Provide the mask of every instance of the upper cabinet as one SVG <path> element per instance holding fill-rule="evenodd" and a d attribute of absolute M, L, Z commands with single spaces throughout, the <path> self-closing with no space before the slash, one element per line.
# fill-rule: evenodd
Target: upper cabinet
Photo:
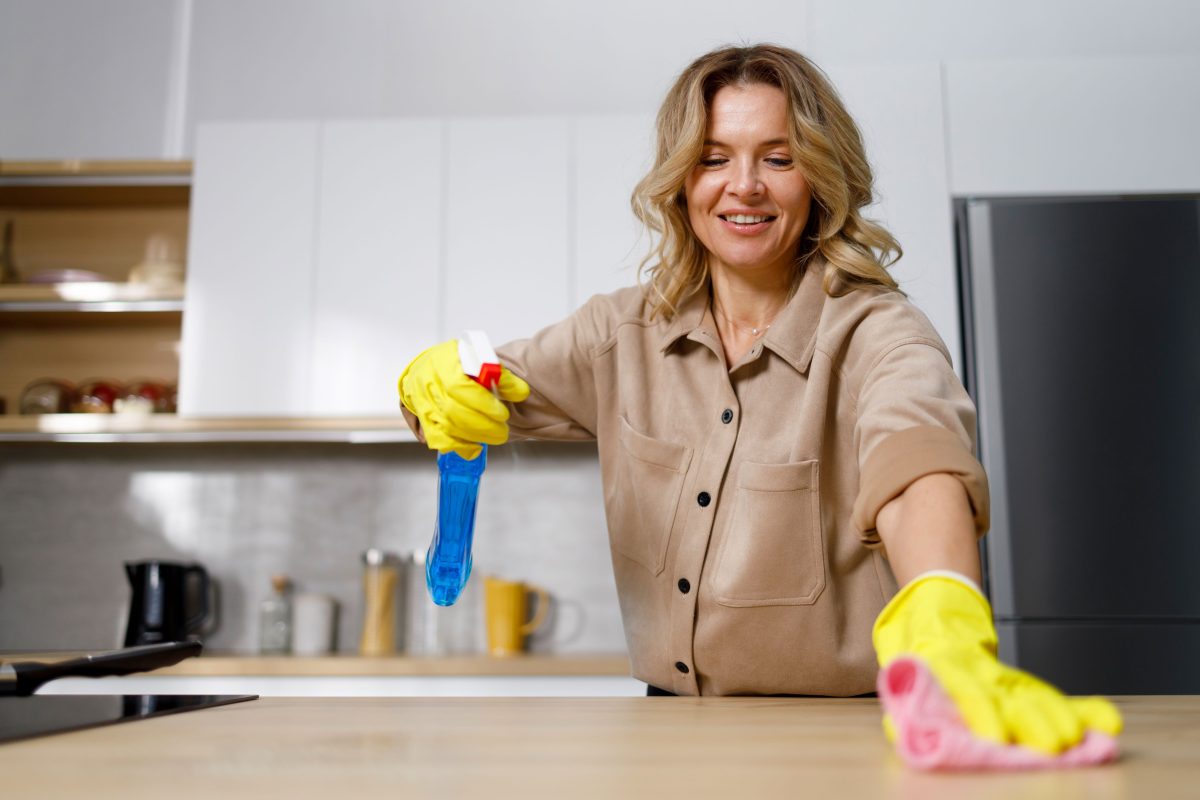
<path fill-rule="evenodd" d="M 457 336 L 462 329 L 485 329 L 495 344 L 530 335 L 543 326 L 563 318 L 569 309 L 569 226 L 571 201 L 568 126 L 566 118 L 530 118 L 465 119 L 448 122 L 447 209 L 445 220 L 445 336 Z"/>
<path fill-rule="evenodd" d="M 571 136 L 571 237 L 573 241 L 571 256 L 571 304 L 576 308 L 593 295 L 636 284 L 638 267 L 649 248 L 650 241 L 631 211 L 631 192 L 652 164 L 654 120 L 652 113 L 577 117 L 573 121 Z"/>
<path fill-rule="evenodd" d="M 946 66 L 946 101 L 951 189 L 955 195 L 1053 195 L 1192 192 L 1200 190 L 1200 161 L 1195 154 L 1200 135 L 1200 58 L 1183 55 L 1151 57 L 951 61 Z"/>
<path fill-rule="evenodd" d="M 629 194 L 649 159 L 649 120 L 621 116 L 574 118 L 484 118 L 212 124 L 199 129 L 180 388 L 180 413 L 190 416 L 329 416 L 398 414 L 396 382 L 407 361 L 426 347 L 470 327 L 486 330 L 496 344 L 528 335 L 562 318 L 592 294 L 630 284 L 646 243 L 628 211 Z"/>
<path fill-rule="evenodd" d="M 198 140 L 189 253 L 188 308 L 183 327 L 179 411 L 186 416 L 301 416 L 309 413 L 315 247 L 317 230 L 317 126 L 313 124 L 208 125 Z"/>
<path fill-rule="evenodd" d="M 320 127 L 319 184 L 311 353 L 310 400 L 315 414 L 394 414 L 398 412 L 396 383 L 405 364 L 431 342 L 441 323 L 443 224 L 446 210 L 443 180 L 444 125 L 435 119 L 361 122 L 330 122 Z"/>
<path fill-rule="evenodd" d="M 435 120 L 369 123 L 269 123 L 202 126 L 197 143 L 197 171 L 180 396 L 180 413 L 191 416 L 333 416 L 398 414 L 396 381 L 405 363 L 436 336 L 441 318 L 443 230 L 443 125 Z"/>
<path fill-rule="evenodd" d="M 889 271 L 930 320 L 948 348 L 955 366 L 961 368 L 958 296 L 950 198 L 945 152 L 946 139 L 943 121 L 943 102 L 940 69 L 934 62 L 899 64 L 830 64 L 829 72 L 863 135 L 868 159 L 874 174 L 873 203 L 863 211 L 865 217 L 882 223 L 902 245 L 903 256 Z"/>

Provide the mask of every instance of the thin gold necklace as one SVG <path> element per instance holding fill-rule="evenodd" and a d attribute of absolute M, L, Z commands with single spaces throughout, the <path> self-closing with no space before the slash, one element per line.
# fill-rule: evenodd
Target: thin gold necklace
<path fill-rule="evenodd" d="M 726 321 L 730 325 L 736 329 L 740 329 L 749 332 L 753 338 L 757 338 L 763 335 L 768 331 L 779 314 L 786 305 L 786 300 L 783 305 L 772 314 L 768 322 L 758 327 L 739 324 L 731 318 L 721 305 L 714 295 L 713 301 L 714 307 Z"/>

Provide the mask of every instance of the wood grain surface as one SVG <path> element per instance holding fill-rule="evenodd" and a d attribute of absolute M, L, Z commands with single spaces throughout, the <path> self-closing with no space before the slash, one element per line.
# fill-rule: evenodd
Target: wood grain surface
<path fill-rule="evenodd" d="M 5 797 L 235 798 L 625 798 L 892 797 L 931 800 L 939 798 L 1177 798 L 1200 796 L 1200 697 L 1147 696 L 1116 698 L 1127 718 L 1121 761 L 1087 769 L 1005 774 L 919 774 L 901 766 L 880 732 L 878 704 L 873 700 L 801 698 L 272 698 L 0 746 L 0 779 Z"/>

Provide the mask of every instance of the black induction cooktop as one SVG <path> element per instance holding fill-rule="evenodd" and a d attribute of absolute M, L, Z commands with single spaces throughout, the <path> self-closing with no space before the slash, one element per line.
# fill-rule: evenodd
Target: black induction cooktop
<path fill-rule="evenodd" d="M 36 695 L 25 697 L 0 697 L 0 743 L 190 711 L 257 699 L 258 695 Z"/>

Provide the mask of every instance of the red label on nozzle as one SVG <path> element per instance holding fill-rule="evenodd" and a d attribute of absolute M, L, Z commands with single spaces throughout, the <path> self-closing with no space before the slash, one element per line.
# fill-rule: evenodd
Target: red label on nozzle
<path fill-rule="evenodd" d="M 501 365 L 497 363 L 481 363 L 479 374 L 472 377 L 485 388 L 490 389 L 494 388 L 498 383 L 501 376 Z"/>

